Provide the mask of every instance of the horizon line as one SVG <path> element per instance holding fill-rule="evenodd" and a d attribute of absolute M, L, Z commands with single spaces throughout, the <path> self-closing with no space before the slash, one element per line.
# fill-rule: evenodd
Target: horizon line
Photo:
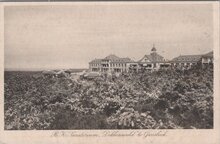
<path fill-rule="evenodd" d="M 37 71 L 50 70 L 54 70 L 69 69 L 73 69 L 78 70 L 85 69 L 89 69 L 87 68 L 4 68 L 4 71 Z"/>

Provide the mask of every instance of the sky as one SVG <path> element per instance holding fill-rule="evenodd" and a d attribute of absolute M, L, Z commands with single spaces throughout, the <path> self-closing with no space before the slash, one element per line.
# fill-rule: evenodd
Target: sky
<path fill-rule="evenodd" d="M 110 54 L 114 54 L 120 57 L 129 57 L 134 60 L 139 60 L 145 55 L 150 53 L 154 43 L 158 53 L 167 59 L 171 59 L 180 55 L 191 54 L 202 54 L 210 52 L 213 48 L 213 8 L 211 4 L 167 4 L 131 3 L 127 2 L 121 3 L 115 3 L 76 3 L 72 5 L 53 5 L 31 6 L 6 6 L 4 13 L 4 49 L 5 53 L 4 58 L 6 69 L 46 69 L 69 68 L 88 68 L 88 62 L 96 58 L 104 58 Z"/>

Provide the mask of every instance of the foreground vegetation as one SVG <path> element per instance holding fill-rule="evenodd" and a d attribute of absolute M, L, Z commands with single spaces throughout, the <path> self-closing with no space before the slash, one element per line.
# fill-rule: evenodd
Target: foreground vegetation
<path fill-rule="evenodd" d="M 168 129 L 185 128 L 189 129 L 194 128 L 213 128 L 213 70 L 211 67 L 204 69 L 196 67 L 192 69 L 184 71 L 174 70 L 163 70 L 152 72 L 124 73 L 119 77 L 108 77 L 104 76 L 91 80 L 82 79 L 74 80 L 69 77 L 53 77 L 44 75 L 39 72 L 5 72 L 5 101 L 4 105 L 5 119 L 5 129 L 9 130 L 56 129 Z"/>

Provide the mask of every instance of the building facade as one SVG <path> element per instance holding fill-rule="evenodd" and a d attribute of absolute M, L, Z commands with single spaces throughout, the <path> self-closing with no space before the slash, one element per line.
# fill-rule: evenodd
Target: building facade
<path fill-rule="evenodd" d="M 152 47 L 150 55 L 143 55 L 145 56 L 138 61 L 139 67 L 141 69 L 153 70 L 157 70 L 162 68 L 166 68 L 170 66 L 170 64 L 165 58 L 158 54 L 156 49 L 153 45 L 153 49 Z"/>
<path fill-rule="evenodd" d="M 110 55 L 108 56 L 103 59 L 96 59 L 92 60 L 89 64 L 89 67 L 90 71 L 97 72 L 122 72 L 129 71 L 130 65 L 135 62 L 133 61 L 129 58 L 120 58 L 115 55 Z"/>
<path fill-rule="evenodd" d="M 188 69 L 192 67 L 194 65 L 200 62 L 202 55 L 181 55 L 179 56 L 174 58 L 170 61 L 172 69 L 173 68 L 184 69 Z"/>
<path fill-rule="evenodd" d="M 97 72 L 125 72 L 129 71 L 150 70 L 155 70 L 171 68 L 184 69 L 189 69 L 194 65 L 195 65 L 199 63 L 203 65 L 212 64 L 213 64 L 213 52 L 210 52 L 206 54 L 202 55 L 181 55 L 172 59 L 171 61 L 166 60 L 164 57 L 158 54 L 156 48 L 153 46 L 149 55 L 145 55 L 138 61 L 134 61 L 129 58 L 122 58 L 118 57 L 115 55 L 110 55 L 102 59 L 96 59 L 92 60 L 89 64 L 89 67 L 90 71 Z"/>
<path fill-rule="evenodd" d="M 206 54 L 202 55 L 202 56 L 201 60 L 202 64 L 206 65 L 207 64 L 213 64 L 213 52 L 213 51 Z"/>
<path fill-rule="evenodd" d="M 175 58 L 170 61 L 171 67 L 175 68 L 184 69 L 190 69 L 193 65 L 200 64 L 204 65 L 209 64 L 213 64 L 213 52 L 209 52 L 209 53 L 202 55 L 182 55 Z"/>

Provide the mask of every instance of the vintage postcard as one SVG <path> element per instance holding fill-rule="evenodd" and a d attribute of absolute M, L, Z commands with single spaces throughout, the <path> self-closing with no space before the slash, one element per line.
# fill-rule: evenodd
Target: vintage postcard
<path fill-rule="evenodd" d="M 0 103 L 1 107 L 0 118 L 0 144 L 17 143 L 124 143 L 146 143 L 159 144 L 166 143 L 173 144 L 177 143 L 216 144 L 220 142 L 219 93 L 219 2 L 107 2 L 103 2 L 19 3 L 0 3 L 0 11 L 1 83 L 0 81 L 1 93 Z"/>

